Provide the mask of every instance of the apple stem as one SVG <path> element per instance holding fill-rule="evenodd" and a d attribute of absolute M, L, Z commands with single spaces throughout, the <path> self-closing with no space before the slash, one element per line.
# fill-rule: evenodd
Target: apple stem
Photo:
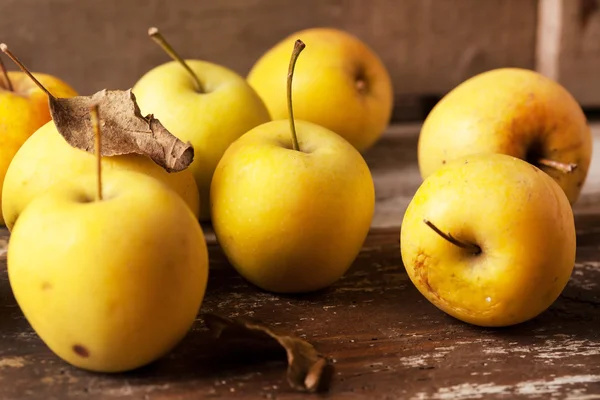
<path fill-rule="evenodd" d="M 451 234 L 447 234 L 443 232 L 438 228 L 430 221 L 426 219 L 422 221 L 428 226 L 435 232 L 443 238 L 449 242 L 461 248 L 468 250 L 474 254 L 481 254 L 481 249 L 478 245 L 468 242 L 464 242 L 454 238 Z"/>
<path fill-rule="evenodd" d="M 97 201 L 103 201 L 102 190 L 102 175 L 101 171 L 102 167 L 101 162 L 102 161 L 101 146 L 102 141 L 101 137 L 101 133 L 99 123 L 99 116 L 98 105 L 96 104 L 90 108 L 90 112 L 91 120 L 95 137 L 95 152 L 97 164 Z"/>
<path fill-rule="evenodd" d="M 30 79 L 43 91 L 51 98 L 55 98 L 33 75 L 21 62 L 13 53 L 9 50 L 7 45 L 3 43 L 0 43 L 0 50 L 6 54 L 25 74 L 27 74 Z"/>
<path fill-rule="evenodd" d="M 8 75 L 8 72 L 2 59 L 0 57 L 0 70 L 2 73 L 6 86 L 6 87 L 9 91 L 14 92 L 14 88 L 10 79 Z"/>
<path fill-rule="evenodd" d="M 299 145 L 297 137 L 293 113 L 292 100 L 292 84 L 294 69 L 299 55 L 305 47 L 305 45 L 302 41 L 298 39 L 295 43 L 290 62 L 289 67 L 287 78 L 287 104 L 289 116 L 290 126 L 292 138 L 292 144 L 293 150 L 299 151 Z"/>
<path fill-rule="evenodd" d="M 203 93 L 204 89 L 201 82 L 196 74 L 189 66 L 178 54 L 170 44 L 166 40 L 156 27 L 151 27 L 148 31 L 148 35 L 174 60 L 180 63 L 192 77 L 196 85 L 197 92 Z"/>
<path fill-rule="evenodd" d="M 559 162 L 554 160 L 544 159 L 543 158 L 538 160 L 538 164 L 541 165 L 552 168 L 564 173 L 570 173 L 574 171 L 577 167 L 577 164 L 573 163 L 566 164 L 566 163 Z"/>

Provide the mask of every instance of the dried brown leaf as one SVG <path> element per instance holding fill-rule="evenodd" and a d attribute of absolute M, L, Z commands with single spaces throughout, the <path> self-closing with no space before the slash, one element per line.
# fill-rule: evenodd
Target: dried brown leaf
<path fill-rule="evenodd" d="M 287 375 L 288 382 L 293 389 L 304 392 L 315 392 L 326 389 L 331 373 L 332 366 L 328 359 L 322 355 L 309 343 L 299 338 L 277 330 L 259 321 L 249 318 L 242 318 L 230 319 L 214 314 L 203 314 L 205 323 L 215 336 L 223 340 L 230 340 L 259 339 L 270 341 L 274 340 L 286 350 L 288 364 Z"/>
<path fill-rule="evenodd" d="M 91 96 L 78 96 L 70 98 L 50 98 L 49 102 L 51 114 L 58 131 L 71 146 L 91 153 L 95 152 L 94 145 L 95 141 L 90 114 L 90 107 L 97 103 L 99 110 L 99 121 L 102 132 L 102 141 L 101 152 L 102 156 L 111 156 L 127 154 L 138 154 L 145 155 L 169 172 L 180 171 L 188 167 L 193 160 L 194 150 L 190 143 L 185 143 L 173 135 L 156 119 L 151 114 L 143 118 L 131 89 L 125 91 L 104 89 Z"/>

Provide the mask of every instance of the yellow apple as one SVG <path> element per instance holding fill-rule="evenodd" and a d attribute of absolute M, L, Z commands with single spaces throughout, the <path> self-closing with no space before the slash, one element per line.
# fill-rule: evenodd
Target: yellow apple
<path fill-rule="evenodd" d="M 121 372 L 143 366 L 165 355 L 186 335 L 196 317 L 204 296 L 208 273 L 208 258 L 205 240 L 197 219 L 178 195 L 159 180 L 137 172 L 113 170 L 103 174 L 103 200 L 95 200 L 96 180 L 92 173 L 61 181 L 32 201 L 22 213 L 13 230 L 7 256 L 8 274 L 13 293 L 26 318 L 39 336 L 54 353 L 69 363 L 83 369 L 102 372 Z"/>
<path fill-rule="evenodd" d="M 369 230 L 374 210 L 374 185 L 369 168 L 360 153 L 345 139 L 324 127 L 308 122 L 294 119 L 291 94 L 293 72 L 298 56 L 306 46 L 300 39 L 294 45 L 287 76 L 288 84 L 286 89 L 289 109 L 289 120 L 272 121 L 254 128 L 237 140 L 226 150 L 215 171 L 211 187 L 211 216 L 216 236 L 226 256 L 237 271 L 250 282 L 265 290 L 282 293 L 310 292 L 327 287 L 343 276 L 358 254 Z"/>
<path fill-rule="evenodd" d="M 285 293 L 314 291 L 331 285 L 345 273 L 358 254 L 369 230 L 374 208 L 374 186 L 370 172 L 359 152 L 340 136 L 320 126 L 304 121 L 296 120 L 300 151 L 291 150 L 288 121 L 271 121 L 255 128 L 233 143 L 223 156 L 215 171 L 211 188 L 212 223 L 218 240 L 229 260 L 241 275 L 256 286 L 269 291 Z"/>
<path fill-rule="evenodd" d="M 468 323 L 483 326 L 508 326 L 529 320 L 543 312 L 556 300 L 569 280 L 575 262 L 576 238 L 572 209 L 564 192 L 552 178 L 536 167 L 518 158 L 498 153 L 467 156 L 450 162 L 425 179 L 407 208 L 401 227 L 400 242 L 402 259 L 409 277 L 417 288 L 432 304 L 452 316 Z"/>
<path fill-rule="evenodd" d="M 365 151 L 377 141 L 389 123 L 393 105 L 393 90 L 390 75 L 376 53 L 358 38 L 342 30 L 327 28 L 312 28 L 297 32 L 283 39 L 259 58 L 249 73 L 247 79 L 264 101 L 273 120 L 287 118 L 288 114 L 286 103 L 286 76 L 280 72 L 285 70 L 289 61 L 289 50 L 298 37 L 308 46 L 296 68 L 293 98 L 296 117 L 322 126 L 342 136 L 360 151 Z"/>
<path fill-rule="evenodd" d="M 571 204 L 577 201 L 586 178 L 591 160 L 592 147 L 591 132 L 581 107 L 566 89 L 556 82 L 534 71 L 516 68 L 500 68 L 480 74 L 467 80 L 448 93 L 433 109 L 424 122 L 420 134 L 418 146 L 418 160 L 422 177 L 426 178 L 447 162 L 470 154 L 486 152 L 501 153 L 520 158 L 542 169 L 556 180 L 565 192 Z"/>
<path fill-rule="evenodd" d="M 0 211 L 2 207 L 2 187 L 6 172 L 15 154 L 23 143 L 40 127 L 51 119 L 47 95 L 22 71 L 9 71 L 2 77 L 4 69 L 0 59 Z M 35 77 L 52 93 L 60 97 L 72 97 L 77 95 L 76 91 L 63 81 L 56 77 L 41 73 L 34 73 Z M 0 212 L 0 225 L 6 224 Z"/>
<path fill-rule="evenodd" d="M 154 114 L 169 131 L 184 142 L 190 142 L 194 148 L 195 157 L 189 168 L 192 172 L 196 181 L 200 195 L 200 220 L 210 220 L 209 191 L 213 172 L 223 153 L 233 141 L 252 128 L 270 120 L 267 109 L 260 98 L 243 77 L 225 67 L 201 60 L 181 60 L 166 63 L 154 68 L 141 77 L 132 89 L 143 114 Z M 151 30 L 151 35 L 159 35 L 156 31 Z"/>
<path fill-rule="evenodd" d="M 6 173 L 2 198 L 2 213 L 7 226 L 10 230 L 23 211 L 33 199 L 41 194 L 56 183 L 65 179 L 69 179 L 78 174 L 96 171 L 96 160 L 93 154 L 70 146 L 63 137 L 59 134 L 53 121 L 49 121 L 37 131 L 24 143 L 16 154 Z M 191 172 L 187 169 L 174 173 L 168 173 L 148 157 L 141 155 L 132 154 L 101 158 L 104 170 L 119 169 L 142 172 L 163 182 L 169 186 L 182 197 L 192 212 L 197 216 L 199 211 L 199 199 L 198 190 Z"/>

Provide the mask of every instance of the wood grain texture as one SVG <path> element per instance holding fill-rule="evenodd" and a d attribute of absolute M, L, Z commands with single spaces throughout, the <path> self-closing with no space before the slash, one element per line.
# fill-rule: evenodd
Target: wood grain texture
<path fill-rule="evenodd" d="M 600 41 L 600 0 L 540 0 L 536 63 L 536 67 L 539 71 L 564 85 L 584 107 L 600 107 L 600 101 Z"/>
<path fill-rule="evenodd" d="M 217 2 L 185 0 L 106 0 L 101 2 L 73 0 L 0 0 L 0 37 L 31 69 L 55 74 L 69 82 L 84 95 L 103 89 L 128 89 L 144 72 L 169 59 L 147 36 L 147 28 L 157 25 L 184 57 L 207 59 L 226 66 L 244 75 L 261 54 L 285 36 L 301 29 L 318 26 L 330 26 L 345 29 L 361 38 L 381 56 L 392 76 L 397 97 L 445 93 L 465 78 L 488 69 L 504 66 L 534 67 L 536 0 L 456 0 L 451 2 L 436 0 L 374 0 L 368 3 L 358 0 L 307 0 L 302 2 L 287 0 L 222 0 Z"/>
<path fill-rule="evenodd" d="M 366 155 L 377 185 L 378 206 L 372 230 L 359 256 L 346 276 L 329 289 L 311 295 L 281 296 L 263 292 L 245 282 L 228 264 L 213 235 L 207 230 L 211 268 L 209 284 L 202 311 L 218 313 L 228 317 L 249 315 L 308 339 L 318 350 L 334 359 L 335 370 L 329 393 L 322 397 L 340 399 L 505 399 L 595 399 L 600 397 L 600 260 L 598 250 L 600 239 L 600 165 L 596 159 L 582 199 L 589 207 L 575 207 L 578 249 L 575 269 L 567 288 L 551 308 L 535 319 L 514 327 L 502 329 L 482 329 L 462 323 L 444 314 L 425 300 L 411 283 L 403 267 L 399 251 L 399 229 L 405 200 L 411 196 L 420 181 L 416 167 L 416 126 L 394 128 Z M 284 360 L 251 359 L 211 339 L 200 318 L 187 337 L 171 354 L 151 365 L 130 373 L 114 375 L 92 374 L 70 367 L 51 353 L 30 328 L 11 294 L 4 257 L 0 255 L 0 398 L 4 400 L 29 399 L 119 399 L 123 398 L 173 400 L 206 398 L 277 399 L 303 398 L 286 386 Z M 8 237 L 6 230 L 0 230 L 0 242 Z"/>
<path fill-rule="evenodd" d="M 203 310 L 221 313 L 228 316 L 249 315 L 307 338 L 322 352 L 335 360 L 335 373 L 329 393 L 333 398 L 408 399 L 489 398 L 498 398 L 502 395 L 514 398 L 566 398 L 567 394 L 600 395 L 600 271 L 596 248 L 600 236 L 596 228 L 600 219 L 578 219 L 580 248 L 573 279 L 559 300 L 544 314 L 532 321 L 509 329 L 479 329 L 459 322 L 443 314 L 423 299 L 410 282 L 403 269 L 399 253 L 396 229 L 373 231 L 351 271 L 329 290 L 315 295 L 287 297 L 270 295 L 251 287 L 233 272 L 216 245 L 211 244 L 211 278 Z M 243 398 L 298 398 L 286 385 L 284 360 L 258 360 L 253 364 L 211 339 L 200 320 L 176 350 L 164 359 L 135 372 L 110 376 L 83 372 L 65 364 L 48 351 L 27 325 L 11 296 L 3 271 L 0 282 L 0 397 L 4 399 L 73 399 L 77 398 L 112 399 L 127 397 L 146 399 Z"/>

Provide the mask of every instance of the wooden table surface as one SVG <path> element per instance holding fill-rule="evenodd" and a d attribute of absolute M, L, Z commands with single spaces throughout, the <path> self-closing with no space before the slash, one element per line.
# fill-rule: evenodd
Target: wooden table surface
<path fill-rule="evenodd" d="M 208 233 L 211 267 L 209 284 L 201 312 L 214 312 L 228 317 L 251 316 L 307 339 L 322 353 L 333 359 L 334 371 L 328 394 L 301 394 L 290 389 L 285 378 L 285 360 L 252 360 L 236 358 L 231 349 L 211 337 L 200 317 L 186 338 L 169 356 L 137 371 L 115 375 L 92 374 L 69 366 L 51 353 L 31 329 L 14 301 L 7 278 L 5 255 L 0 251 L 0 399 L 189 399 L 210 398 L 285 399 L 309 397 L 331 397 L 337 399 L 462 399 L 521 398 L 600 399 L 600 159 L 595 159 L 581 199 L 575 206 L 578 247 L 575 269 L 567 288 L 551 308 L 535 319 L 517 326 L 503 329 L 484 329 L 465 324 L 446 315 L 427 302 L 412 285 L 404 270 L 399 251 L 399 228 L 405 208 L 420 183 L 416 162 L 417 126 L 391 127 L 377 146 L 366 154 L 376 182 L 377 204 L 372 230 L 359 257 L 344 278 L 327 290 L 316 294 L 296 296 L 278 296 L 260 291 L 240 278 L 226 261 L 212 235 Z M 0 247 L 9 239 L 6 230 L 0 230 Z M 600 141 L 600 129 L 594 129 L 596 141 Z"/>

